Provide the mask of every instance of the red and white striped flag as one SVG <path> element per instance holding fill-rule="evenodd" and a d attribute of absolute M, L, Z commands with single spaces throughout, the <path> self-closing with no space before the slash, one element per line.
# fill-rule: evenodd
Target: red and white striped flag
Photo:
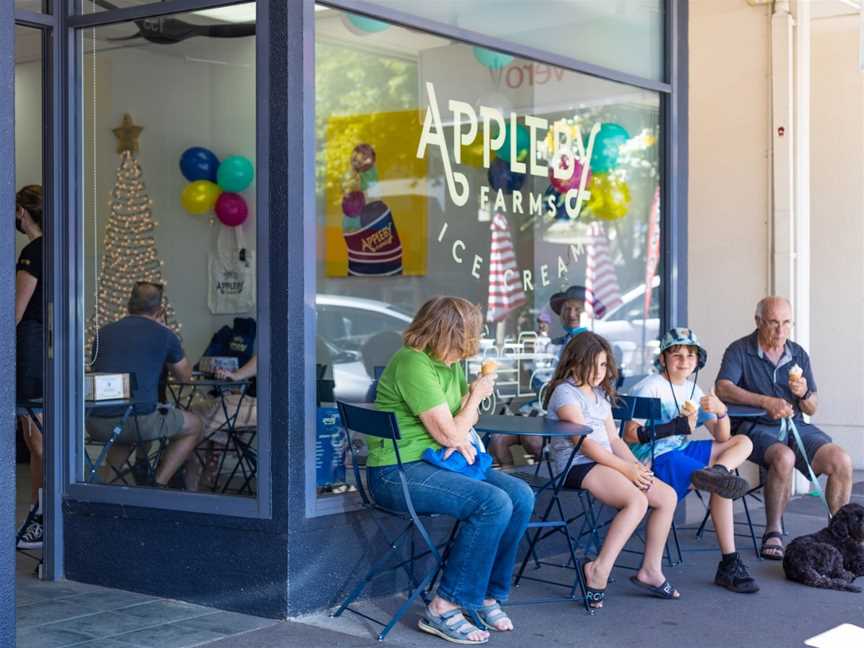
<path fill-rule="evenodd" d="M 660 260 L 660 226 L 659 221 L 660 199 L 660 190 L 658 185 L 650 208 L 647 238 L 645 280 L 644 278 L 645 291 L 643 305 L 643 319 L 648 320 L 651 305 L 653 281 Z"/>
<path fill-rule="evenodd" d="M 496 212 L 493 217 L 490 225 L 491 233 L 490 263 L 488 297 L 487 322 L 497 322 L 503 320 L 510 312 L 526 303 L 527 299 L 523 290 L 508 221 L 504 215 Z"/>
<path fill-rule="evenodd" d="M 600 319 L 610 310 L 622 304 L 620 288 L 609 251 L 609 244 L 605 229 L 600 222 L 594 221 L 590 226 L 591 242 L 586 246 L 587 255 L 586 280 L 585 284 L 588 306 L 592 315 L 596 319 Z"/>

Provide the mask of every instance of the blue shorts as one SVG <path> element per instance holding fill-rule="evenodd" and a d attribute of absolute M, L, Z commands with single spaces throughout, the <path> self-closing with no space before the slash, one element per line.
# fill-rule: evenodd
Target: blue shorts
<path fill-rule="evenodd" d="M 783 443 L 793 450 L 796 460 L 796 469 L 803 475 L 809 479 L 809 472 L 807 466 L 807 459 L 812 464 L 813 458 L 822 446 L 832 443 L 832 438 L 814 425 L 806 423 L 801 420 L 796 420 L 795 425 L 801 438 L 807 457 L 806 459 L 802 456 L 791 432 L 783 442 L 779 438 L 780 428 L 779 424 L 751 424 L 745 421 L 735 428 L 735 434 L 743 434 L 749 437 L 753 444 L 753 451 L 748 459 L 762 467 L 767 467 L 764 456 L 768 449 L 775 443 Z"/>
<path fill-rule="evenodd" d="M 710 459 L 713 440 L 700 440 L 692 441 L 682 450 L 673 450 L 656 457 L 653 464 L 653 471 L 655 476 L 672 487 L 676 491 L 679 501 L 685 497 L 691 486 L 691 477 L 694 471 L 707 467 Z"/>

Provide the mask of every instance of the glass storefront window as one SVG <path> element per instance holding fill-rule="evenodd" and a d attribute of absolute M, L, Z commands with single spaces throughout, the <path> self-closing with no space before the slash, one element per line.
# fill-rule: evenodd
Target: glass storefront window
<path fill-rule="evenodd" d="M 82 115 L 83 273 L 85 397 L 78 481 L 254 496 L 257 490 L 257 412 L 255 395 L 257 310 L 256 297 L 256 163 L 255 2 L 238 6 L 250 20 L 237 22 L 197 12 L 81 30 Z"/>
<path fill-rule="evenodd" d="M 607 0 L 534 0 L 530 2 L 503 2 L 499 0 L 440 0 L 433 2 L 422 0 L 370 0 L 372 4 L 486 35 L 654 80 L 663 80 L 664 1 L 660 0 L 628 0 L 624 2 L 611 2 Z M 521 75 L 532 75 L 531 67 L 511 67 L 510 57 L 498 54 L 499 72 L 507 81 L 514 80 L 520 75 L 514 70 L 521 69 Z M 360 16 L 345 15 L 350 28 L 373 33 L 380 22 Z M 481 52 L 478 57 L 497 58 Z"/>
<path fill-rule="evenodd" d="M 247 2 L 222 7 L 203 9 L 189 13 L 187 17 L 192 19 L 205 18 L 216 20 L 224 24 L 241 24 L 255 21 L 255 2 Z M 107 2 L 98 2 L 94 0 L 80 0 L 80 13 L 84 15 L 112 10 L 129 8 L 147 4 L 152 4 L 155 0 L 111 0 Z M 153 18 L 152 21 L 158 22 L 159 18 Z"/>
<path fill-rule="evenodd" d="M 50 2 L 43 0 L 14 0 L 14 5 L 16 10 L 24 10 L 39 13 L 48 13 L 50 10 Z"/>
<path fill-rule="evenodd" d="M 320 496 L 350 490 L 350 467 L 344 466 L 345 447 L 333 422 L 332 400 L 365 401 L 372 398 L 377 371 L 401 345 L 400 336 L 420 305 L 434 295 L 451 293 L 483 306 L 487 323 L 481 354 L 508 357 L 510 377 L 499 385 L 495 401 L 514 409 L 536 397 L 531 384 L 544 334 L 560 336 L 561 323 L 548 307 L 551 295 L 573 285 L 587 286 L 592 297 L 584 324 L 611 340 L 619 367 L 630 377 L 647 373 L 659 327 L 660 302 L 660 102 L 658 94 L 531 61 L 484 51 L 479 57 L 474 46 L 334 10 L 316 12 L 316 200 L 318 238 L 316 347 L 319 380 L 317 483 Z M 480 362 L 468 361 L 467 373 L 477 372 Z M 541 331 L 539 319 L 549 321 L 549 332 Z"/>

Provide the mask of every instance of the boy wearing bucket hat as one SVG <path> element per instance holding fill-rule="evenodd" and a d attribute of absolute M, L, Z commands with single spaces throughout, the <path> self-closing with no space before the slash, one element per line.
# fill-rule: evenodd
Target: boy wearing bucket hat
<path fill-rule="evenodd" d="M 655 422 L 653 435 L 639 421 L 627 422 L 624 436 L 635 456 L 642 462 L 651 462 L 655 476 L 674 488 L 680 500 L 684 498 L 692 485 L 698 490 L 710 492 L 710 510 L 722 556 L 715 578 L 715 583 L 737 593 L 754 593 L 759 589 L 735 549 L 732 500 L 741 496 L 749 489 L 749 483 L 732 471 L 746 460 L 753 448 L 749 440 L 740 436 L 732 437 L 726 406 L 712 393 L 705 395 L 691 376 L 704 367 L 707 361 L 707 353 L 691 329 L 674 327 L 661 338 L 659 355 L 655 362 L 658 373 L 645 378 L 632 389 L 631 395 L 659 399 L 661 403 L 661 418 Z M 691 441 L 689 435 L 699 426 L 705 424 L 714 440 Z"/>

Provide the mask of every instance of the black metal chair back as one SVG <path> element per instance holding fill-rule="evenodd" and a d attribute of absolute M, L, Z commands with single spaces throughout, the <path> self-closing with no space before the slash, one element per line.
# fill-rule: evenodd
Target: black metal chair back
<path fill-rule="evenodd" d="M 397 441 L 401 438 L 395 416 L 392 412 L 388 412 L 376 410 L 373 405 L 349 404 L 338 400 L 337 404 L 342 424 L 347 434 L 347 444 L 350 449 L 355 485 L 365 507 L 378 508 L 369 494 L 361 474 L 358 448 L 360 444 L 353 442 L 352 433 L 359 434 L 379 440 L 378 442 L 392 443 L 396 453 L 400 474 L 404 472 L 401 462 Z"/>
<path fill-rule="evenodd" d="M 385 554 L 371 566 L 365 576 L 355 586 L 332 616 L 337 617 L 347 610 L 385 627 L 377 637 L 382 641 L 419 595 L 428 603 L 429 593 L 444 565 L 459 524 L 457 519 L 452 526 L 447 541 L 440 545 L 435 544 L 414 507 L 397 443 L 401 438 L 395 413 L 376 410 L 372 404 L 353 404 L 337 401 L 337 405 L 352 457 L 352 463 L 355 485 L 365 508 L 381 512 L 407 522 L 393 540 L 376 515 L 373 518 L 386 542 L 376 543 L 368 548 L 381 550 Z M 400 481 L 407 512 L 395 511 L 375 503 L 361 474 L 357 445 L 353 442 L 352 434 L 360 434 L 371 438 L 372 443 L 393 443 Z M 409 595 L 387 623 L 372 618 L 357 610 L 350 607 L 370 582 L 382 574 L 397 569 L 404 570 L 412 585 Z M 434 563 L 419 580 L 415 575 L 415 562 L 430 555 Z M 410 557 L 391 566 L 392 556 L 398 553 L 406 540 L 410 540 Z M 425 546 L 418 555 L 415 551 L 413 529 L 418 531 Z M 427 514 L 422 517 L 433 517 Z"/>

